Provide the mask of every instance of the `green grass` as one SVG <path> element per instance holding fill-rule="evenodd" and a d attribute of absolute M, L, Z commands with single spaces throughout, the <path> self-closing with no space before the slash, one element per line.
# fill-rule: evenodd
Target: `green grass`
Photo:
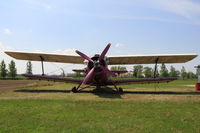
<path fill-rule="evenodd" d="M 28 79 L 26 77 L 19 75 L 18 75 L 14 78 L 11 77 L 9 76 L 4 77 L 6 78 L 0 77 L 0 80 L 10 79 L 14 79 L 23 80 Z"/>
<path fill-rule="evenodd" d="M 132 84 L 127 85 L 123 85 L 124 88 L 156 88 L 154 87 L 165 89 L 176 89 L 174 88 L 178 89 L 176 88 L 181 89 L 190 88 L 194 88 L 194 85 L 197 81 L 197 79 L 189 79 L 185 80 L 177 80 L 167 83 L 160 83 L 144 84 L 137 84 L 133 85 L 135 84 L 130 85 Z M 192 86 L 187 86 L 187 85 L 191 85 Z"/>
<path fill-rule="evenodd" d="M 192 85 L 197 81 L 195 80 L 178 80 L 173 82 L 161 84 L 155 89 L 155 84 L 131 85 L 125 85 L 121 86 L 130 92 L 125 94 L 101 93 L 87 93 L 91 89 L 85 90 L 81 93 L 70 93 L 69 91 L 75 85 L 73 84 L 56 83 L 44 81 L 34 81 L 30 84 L 20 88 L 0 91 L 0 133 L 44 133 L 53 133 L 57 132 L 66 133 L 70 132 L 75 133 L 88 133 L 92 132 L 103 133 L 108 133 L 112 132 L 119 133 L 127 133 L 131 132 L 142 133 L 167 133 L 171 132 L 180 133 L 200 133 L 200 93 L 196 92 Z M 133 92 L 144 92 L 142 91 L 149 92 L 159 91 L 182 92 L 184 92 L 175 94 L 167 93 L 156 94 L 152 93 L 147 94 Z M 24 90 L 22 91 L 16 91 L 18 90 Z"/>
<path fill-rule="evenodd" d="M 200 119 L 199 115 L 200 109 L 200 102 L 136 102 L 130 101 L 126 102 L 120 101 L 81 101 L 59 100 L 30 100 L 4 100 L 0 101 L 0 132 L 10 132 L 14 133 L 17 132 L 21 133 L 34 132 L 40 133 L 46 132 L 50 133 L 61 132 L 65 133 L 70 132 L 97 132 L 101 133 L 106 132 L 130 132 L 147 133 L 151 132 L 154 133 L 158 132 L 167 133 L 171 132 L 192 133 L 196 133 L 200 132 L 200 126 L 199 128 Z"/>

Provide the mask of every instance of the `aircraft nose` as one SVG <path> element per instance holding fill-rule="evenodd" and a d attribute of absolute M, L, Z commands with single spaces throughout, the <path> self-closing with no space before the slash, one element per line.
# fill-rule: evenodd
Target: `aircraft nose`
<path fill-rule="evenodd" d="M 100 67 L 101 66 L 99 62 L 97 61 L 98 62 L 94 62 L 94 66 L 96 67 Z"/>

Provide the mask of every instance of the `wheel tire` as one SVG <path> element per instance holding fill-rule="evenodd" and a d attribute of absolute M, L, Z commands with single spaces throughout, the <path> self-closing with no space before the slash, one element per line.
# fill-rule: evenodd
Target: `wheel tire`
<path fill-rule="evenodd" d="M 73 87 L 72 90 L 73 93 L 77 93 L 78 91 L 76 87 Z"/>
<path fill-rule="evenodd" d="M 119 91 L 119 93 L 123 93 L 123 90 L 120 86 Z"/>

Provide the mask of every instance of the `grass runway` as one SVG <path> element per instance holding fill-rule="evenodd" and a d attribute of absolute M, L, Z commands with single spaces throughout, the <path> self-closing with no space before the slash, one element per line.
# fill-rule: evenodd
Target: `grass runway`
<path fill-rule="evenodd" d="M 196 80 L 186 80 L 184 81 L 180 80 L 165 84 L 161 84 L 157 85 L 153 84 L 137 85 L 125 85 L 120 87 L 126 88 L 124 94 L 116 94 L 111 91 L 101 92 L 90 89 L 84 90 L 79 93 L 71 93 L 70 89 L 75 85 L 71 84 L 57 83 L 42 81 L 30 81 L 22 86 L 17 86 L 17 88 L 9 87 L 4 85 L 4 89 L 0 88 L 0 132 L 13 132 L 11 133 L 20 132 L 18 133 L 36 132 L 43 133 L 48 132 L 52 133 L 59 132 L 65 133 L 72 132 L 87 132 L 98 132 L 100 133 L 115 132 L 119 133 L 124 132 L 149 133 L 162 132 L 166 133 L 173 132 L 187 133 L 189 132 L 196 133 L 200 132 L 200 113 L 200 93 L 196 92 L 193 86 Z M 9 81 L 9 85 L 11 85 L 12 81 Z M 13 81 L 13 85 L 17 81 Z"/>

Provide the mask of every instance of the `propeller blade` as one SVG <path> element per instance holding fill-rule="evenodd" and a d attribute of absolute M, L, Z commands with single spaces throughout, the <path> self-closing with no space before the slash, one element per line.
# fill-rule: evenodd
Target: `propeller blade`
<path fill-rule="evenodd" d="M 85 85 L 92 76 L 94 72 L 95 68 L 92 68 L 86 76 L 83 81 L 83 82 Z"/>
<path fill-rule="evenodd" d="M 109 49 L 111 45 L 111 43 L 109 43 L 105 48 L 101 54 L 99 58 L 99 61 L 103 59 L 104 59 L 105 56 Z"/>
<path fill-rule="evenodd" d="M 104 70 L 102 71 L 104 71 L 113 77 L 116 77 L 116 74 L 111 71 L 106 67 L 102 67 L 100 68 Z"/>
<path fill-rule="evenodd" d="M 83 58 L 91 62 L 93 62 L 93 60 L 89 57 L 81 52 L 77 50 L 76 51 L 77 55 L 78 54 Z"/>

